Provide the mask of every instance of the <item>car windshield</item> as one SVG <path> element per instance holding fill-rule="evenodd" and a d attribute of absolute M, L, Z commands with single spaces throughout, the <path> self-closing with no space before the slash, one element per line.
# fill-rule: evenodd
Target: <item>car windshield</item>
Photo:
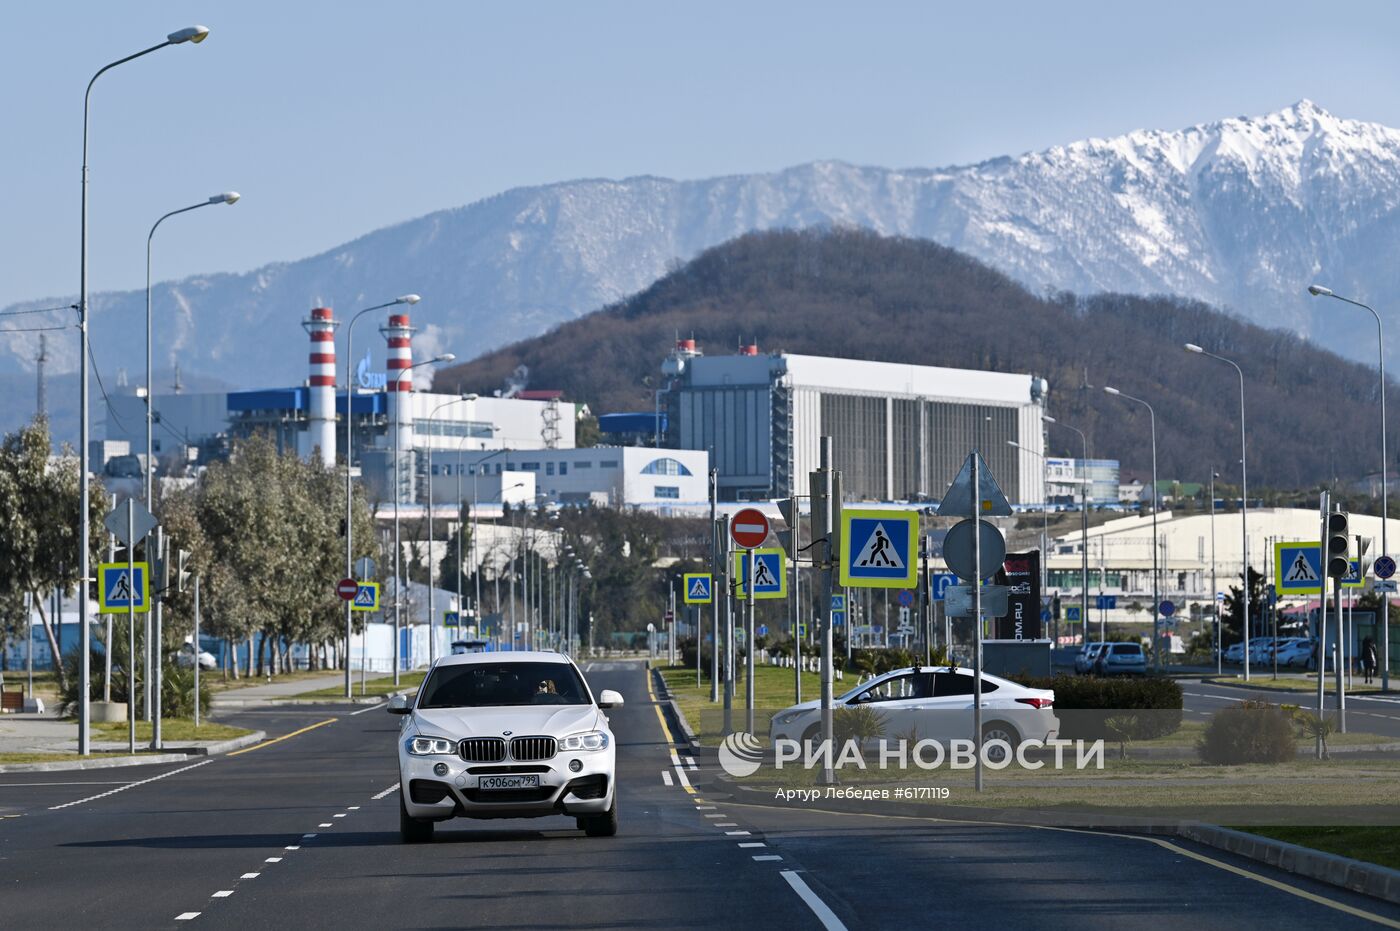
<path fill-rule="evenodd" d="M 503 662 L 442 665 L 434 669 L 422 687 L 418 709 L 540 705 L 582 705 L 590 703 L 589 693 L 575 668 L 569 663 Z"/>
<path fill-rule="evenodd" d="M 1143 650 L 1139 644 L 1115 644 L 1112 650 L 1113 654 L 1118 655 L 1128 654 L 1141 655 Z"/>

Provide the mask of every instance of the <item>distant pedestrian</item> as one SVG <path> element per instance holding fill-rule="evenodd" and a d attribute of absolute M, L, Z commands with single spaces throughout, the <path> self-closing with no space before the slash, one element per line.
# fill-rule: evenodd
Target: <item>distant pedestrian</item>
<path fill-rule="evenodd" d="M 1363 639 L 1360 652 L 1365 683 L 1369 684 L 1377 673 L 1378 661 L 1377 648 L 1374 639 L 1369 636 Z"/>

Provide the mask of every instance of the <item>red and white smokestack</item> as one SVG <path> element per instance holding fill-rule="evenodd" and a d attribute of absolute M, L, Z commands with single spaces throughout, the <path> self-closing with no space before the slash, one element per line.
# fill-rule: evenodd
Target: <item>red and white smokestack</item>
<path fill-rule="evenodd" d="M 317 457 L 325 467 L 334 467 L 336 457 L 335 420 L 335 355 L 334 332 L 337 325 L 330 308 L 321 307 L 312 309 L 310 317 L 302 322 L 310 337 L 308 426 L 303 434 L 299 452 L 305 458 Z"/>
<path fill-rule="evenodd" d="M 388 326 L 381 328 L 387 342 L 387 367 L 388 415 L 391 428 L 398 432 L 398 448 L 403 459 L 400 467 L 409 475 L 413 474 L 414 431 L 413 427 L 412 384 L 413 374 L 408 371 L 412 365 L 411 337 L 415 330 L 410 324 L 410 316 L 404 312 L 389 315 Z M 414 488 L 417 482 L 409 481 L 406 496 L 409 503 L 415 500 Z M 394 438 L 389 438 L 390 448 L 393 448 Z"/>

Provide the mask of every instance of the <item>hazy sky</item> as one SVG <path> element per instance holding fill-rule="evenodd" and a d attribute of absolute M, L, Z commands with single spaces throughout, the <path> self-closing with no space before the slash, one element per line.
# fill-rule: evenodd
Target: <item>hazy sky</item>
<path fill-rule="evenodd" d="M 245 200 L 171 220 L 158 235 L 156 278 L 249 268 L 313 254 L 382 226 L 519 186 L 585 177 L 651 174 L 682 178 L 770 170 L 825 157 L 898 168 L 961 163 L 1145 127 L 1174 128 L 1228 116 L 1266 113 L 1308 96 L 1339 115 L 1400 125 L 1400 4 L 1382 2 L 964 3 L 572 2 L 568 3 L 324 2 L 168 2 L 5 2 L 0 17 L 4 184 L 0 186 L 0 302 L 74 293 L 77 289 L 82 96 L 87 79 L 103 64 L 161 41 L 166 33 L 195 22 L 211 27 L 206 43 L 166 49 L 103 75 L 94 93 L 91 145 L 91 285 L 94 291 L 142 286 L 145 234 L 159 214 L 231 188 Z"/>

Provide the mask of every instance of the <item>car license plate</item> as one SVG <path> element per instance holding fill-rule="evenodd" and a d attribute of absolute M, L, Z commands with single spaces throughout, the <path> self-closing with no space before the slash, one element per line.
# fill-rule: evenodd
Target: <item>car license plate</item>
<path fill-rule="evenodd" d="M 507 790 L 527 788 L 538 788 L 540 783 L 538 774 L 520 775 L 480 776 L 478 785 L 480 790 Z"/>

